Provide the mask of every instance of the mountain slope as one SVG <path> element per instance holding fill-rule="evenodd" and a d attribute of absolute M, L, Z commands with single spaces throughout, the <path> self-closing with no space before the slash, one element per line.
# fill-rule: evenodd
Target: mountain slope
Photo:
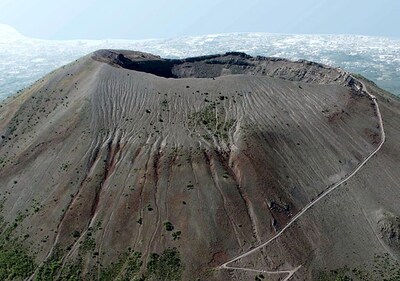
<path fill-rule="evenodd" d="M 33 274 L 37 280 L 56 280 L 78 275 L 87 280 L 144 277 L 148 280 L 196 280 L 253 280 L 259 273 L 236 270 L 217 270 L 219 265 L 267 240 L 277 232 L 308 203 L 354 170 L 379 144 L 382 138 L 376 109 L 370 98 L 361 88 L 362 77 L 357 79 L 340 70 L 305 61 L 294 62 L 235 53 L 179 60 L 168 60 L 138 52 L 101 50 L 53 72 L 37 82 L 18 96 L 5 102 L 0 109 L 1 158 L 0 183 L 4 222 L 1 249 L 20 248 L 25 255 L 17 252 L 15 256 L 26 259 L 26 268 L 13 274 L 24 278 Z M 242 267 L 266 270 L 281 270 L 302 267 L 292 276 L 293 280 L 325 278 L 331 269 L 339 269 L 346 275 L 345 266 L 357 268 L 366 274 L 376 255 L 388 254 L 391 261 L 399 258 L 399 174 L 400 152 L 398 147 L 400 110 L 399 101 L 378 89 L 370 81 L 364 81 L 368 91 L 377 96 L 382 113 L 387 139 L 383 147 L 354 177 L 313 207 L 273 244 L 236 262 Z M 285 278 L 284 274 L 272 275 L 264 278 Z"/>

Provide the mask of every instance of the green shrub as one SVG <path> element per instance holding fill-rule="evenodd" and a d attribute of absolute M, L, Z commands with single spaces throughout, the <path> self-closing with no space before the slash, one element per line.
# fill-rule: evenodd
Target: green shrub
<path fill-rule="evenodd" d="M 167 232 L 168 231 L 173 231 L 174 229 L 174 227 L 172 223 L 168 221 L 166 222 L 164 222 L 164 226 Z"/>
<path fill-rule="evenodd" d="M 180 238 L 181 232 L 182 231 L 177 231 L 173 233 L 172 234 L 173 240 L 179 240 L 181 237 Z"/>

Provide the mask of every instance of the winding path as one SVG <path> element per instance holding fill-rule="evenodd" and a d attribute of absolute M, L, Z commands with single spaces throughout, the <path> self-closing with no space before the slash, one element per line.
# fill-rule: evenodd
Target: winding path
<path fill-rule="evenodd" d="M 361 88 L 356 89 L 363 91 L 369 96 L 373 103 L 376 109 L 376 114 L 378 118 L 381 135 L 381 139 L 379 144 L 377 148 L 366 158 L 348 175 L 333 185 L 328 188 L 323 192 L 314 200 L 310 202 L 305 206 L 278 232 L 271 238 L 265 242 L 254 248 L 220 265 L 217 269 L 221 270 L 225 269 L 232 270 L 239 270 L 262 273 L 271 274 L 289 274 L 283 281 L 287 281 L 294 275 L 297 270 L 301 268 L 301 265 L 291 270 L 270 271 L 253 269 L 231 266 L 229 264 L 249 255 L 266 246 L 278 238 L 293 224 L 305 213 L 318 202 L 354 176 L 381 148 L 385 141 L 386 137 L 383 125 L 383 122 L 378 103 L 376 97 L 370 93 L 368 91 L 364 83 L 347 73 L 346 72 L 347 77 L 353 78 L 353 79 L 361 84 Z"/>

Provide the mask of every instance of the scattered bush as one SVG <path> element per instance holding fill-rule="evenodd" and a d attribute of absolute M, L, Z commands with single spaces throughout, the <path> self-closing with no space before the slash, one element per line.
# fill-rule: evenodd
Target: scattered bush
<path fill-rule="evenodd" d="M 164 222 L 164 226 L 166 230 L 166 231 L 170 231 L 174 230 L 174 227 L 172 223 L 168 221 L 166 222 Z"/>
<path fill-rule="evenodd" d="M 182 231 L 177 231 L 173 233 L 172 234 L 173 240 L 179 240 L 181 237 L 180 238 L 181 232 Z"/>

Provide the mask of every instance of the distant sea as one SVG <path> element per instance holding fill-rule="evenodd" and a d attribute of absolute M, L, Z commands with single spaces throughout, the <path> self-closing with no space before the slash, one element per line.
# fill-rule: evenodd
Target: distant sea
<path fill-rule="evenodd" d="M 287 58 L 292 60 L 305 59 L 334 66 L 339 66 L 346 70 L 360 74 L 374 81 L 381 87 L 395 94 L 400 96 L 400 39 L 392 38 L 348 35 L 299 35 L 256 33 L 235 33 L 185 37 L 166 39 L 140 40 L 91 40 L 51 41 L 28 38 L 23 36 L 8 26 L 0 25 L 0 100 L 5 98 L 28 86 L 41 77 L 53 70 L 93 51 L 104 48 L 137 50 L 147 52 L 169 58 L 178 58 L 236 51 L 245 52 L 251 55 L 258 55 Z"/>

